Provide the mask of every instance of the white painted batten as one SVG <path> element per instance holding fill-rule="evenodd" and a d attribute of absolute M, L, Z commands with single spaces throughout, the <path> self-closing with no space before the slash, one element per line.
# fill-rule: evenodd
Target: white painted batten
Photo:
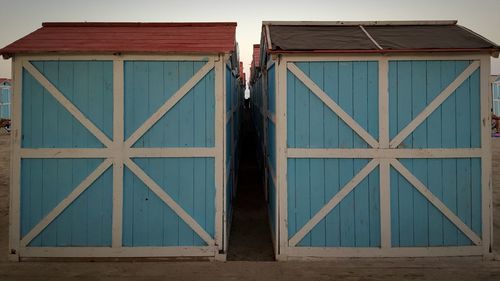
<path fill-rule="evenodd" d="M 96 126 L 72 103 L 42 74 L 29 62 L 25 61 L 23 63 L 23 67 L 58 101 L 68 112 L 86 128 L 103 144 L 107 147 L 112 147 L 112 141 Z"/>
<path fill-rule="evenodd" d="M 407 169 L 398 161 L 398 160 L 394 159 L 389 162 L 401 175 L 407 179 L 410 184 L 416 189 L 432 204 L 449 220 L 464 234 L 476 245 L 481 245 L 482 242 L 480 237 L 473 231 L 457 216 L 437 197 L 419 180 Z"/>
<path fill-rule="evenodd" d="M 326 216 L 353 190 L 357 187 L 359 183 L 373 171 L 379 164 L 379 160 L 373 159 L 357 174 L 344 186 L 340 190 L 305 224 L 289 241 L 289 247 L 293 247 L 299 243 L 322 219 Z"/>
<path fill-rule="evenodd" d="M 222 56 L 219 56 L 215 64 L 215 129 L 215 148 L 216 152 L 215 163 L 215 190 L 216 194 L 215 199 L 215 237 L 217 249 L 216 254 L 224 250 L 223 238 L 224 238 L 223 220 L 224 212 L 223 206 L 224 202 L 225 172 L 225 166 L 224 159 L 225 155 L 224 150 L 224 134 L 225 126 L 224 121 L 225 101 L 224 90 L 225 86 L 224 81 L 224 74 L 225 64 Z"/>
<path fill-rule="evenodd" d="M 320 258 L 324 260 L 326 258 L 351 257 L 367 258 L 376 257 L 392 257 L 396 258 L 407 257 L 435 257 L 458 256 L 478 256 L 482 255 L 482 247 L 478 246 L 461 246 L 459 247 L 409 247 L 387 248 L 385 249 L 376 247 L 370 248 L 361 248 L 341 247 L 337 248 L 319 247 L 293 247 L 289 248 L 289 260 L 310 260 Z"/>
<path fill-rule="evenodd" d="M 376 53 L 369 53 L 356 55 L 339 53 L 324 54 L 318 53 L 306 53 L 302 54 L 296 53 L 298 54 L 287 54 L 286 57 L 288 62 L 339 62 L 380 61 L 386 60 L 391 61 L 409 61 L 413 60 L 420 61 L 456 60 L 463 61 L 480 60 L 485 56 L 483 55 L 464 53 L 443 54 L 441 53 L 407 53 L 403 54 L 397 53 L 388 53 L 383 55 Z"/>
<path fill-rule="evenodd" d="M 276 126 L 275 130 L 276 138 L 276 145 L 275 149 L 276 155 L 276 166 L 277 172 L 276 176 L 277 184 L 275 187 L 277 188 L 276 212 L 275 214 L 277 218 L 275 232 L 277 236 L 279 246 L 275 251 L 277 261 L 286 258 L 288 249 L 288 202 L 287 161 L 287 83 L 288 61 L 284 58 L 278 58 L 275 78 L 274 82 L 276 86 L 275 91 L 276 117 Z"/>
<path fill-rule="evenodd" d="M 203 79 L 214 66 L 214 61 L 215 60 L 211 59 L 193 76 L 174 94 L 152 115 L 125 141 L 125 147 L 131 147 L 138 140 L 155 124 L 189 92 L 197 83 Z"/>
<path fill-rule="evenodd" d="M 116 60 L 133 61 L 208 61 L 215 54 L 195 55 L 183 55 L 168 53 L 143 54 L 137 53 L 138 54 L 124 53 L 117 54 L 101 53 L 97 53 L 89 55 L 66 53 L 49 54 L 45 53 L 41 53 L 39 54 L 16 54 L 16 57 L 22 58 L 27 61 L 99 61 L 112 61 Z"/>
<path fill-rule="evenodd" d="M 491 61 L 489 56 L 483 56 L 480 61 L 480 73 L 481 117 L 481 146 L 484 152 L 481 162 L 481 166 L 482 170 L 481 179 L 482 186 L 481 193 L 482 219 L 483 253 L 486 256 L 492 252 L 493 226 L 492 177 L 491 131 L 491 112 L 492 104 L 491 85 L 489 84 L 490 72 L 490 65 Z"/>
<path fill-rule="evenodd" d="M 371 158 L 380 159 L 409 158 L 478 158 L 482 157 L 484 153 L 481 148 L 461 149 L 442 149 L 438 148 L 434 149 L 371 149 L 355 148 L 351 149 L 341 148 L 338 149 L 334 148 L 321 149 L 313 148 L 288 148 L 288 158 L 354 158 L 367 159 Z"/>
<path fill-rule="evenodd" d="M 69 148 L 65 149 L 51 148 L 20 148 L 19 152 L 20 158 L 27 159 L 38 159 L 36 158 L 45 159 L 53 159 L 76 158 L 107 158 L 112 157 L 113 153 L 112 149 L 106 148 Z"/>
<path fill-rule="evenodd" d="M 121 248 L 101 247 L 25 247 L 20 250 L 22 257 L 45 258 L 71 258 L 76 257 L 103 258 L 114 257 L 118 258 L 139 257 L 213 257 L 214 251 L 214 246 L 202 247 L 184 247 L 170 246 L 168 247 L 125 247 Z"/>
<path fill-rule="evenodd" d="M 334 101 L 318 86 L 303 72 L 293 63 L 288 63 L 288 69 L 308 88 L 327 106 L 341 119 L 357 134 L 372 147 L 377 148 L 379 147 L 379 143 L 347 113 Z"/>
<path fill-rule="evenodd" d="M 124 157 L 123 153 L 124 137 L 124 83 L 124 64 L 123 60 L 114 60 L 113 63 L 113 118 L 114 122 L 113 127 L 113 191 L 112 199 L 113 201 L 112 208 L 112 244 L 113 248 L 119 248 L 122 246 L 123 202 L 124 176 Z"/>
<path fill-rule="evenodd" d="M 479 68 L 480 62 L 474 61 L 451 83 L 430 103 L 426 107 L 423 111 L 419 114 L 402 130 L 391 140 L 390 145 L 391 148 L 396 148 L 402 142 L 423 122 L 460 86 L 466 79 L 472 75 L 475 70 Z"/>
<path fill-rule="evenodd" d="M 127 148 L 124 152 L 127 157 L 132 158 L 191 158 L 216 157 L 217 152 L 216 148 L 210 147 L 171 147 L 166 148 Z"/>
<path fill-rule="evenodd" d="M 21 161 L 20 151 L 22 139 L 22 85 L 23 81 L 22 72 L 22 59 L 15 57 L 12 60 L 12 73 L 13 83 L 12 87 L 13 91 L 12 98 L 13 103 L 11 116 L 12 120 L 11 140 L 10 179 L 9 218 L 9 260 L 18 262 L 20 253 L 19 249 L 20 245 L 20 189 L 21 169 L 20 165 Z"/>
<path fill-rule="evenodd" d="M 313 26 L 358 26 L 362 25 L 367 26 L 375 26 L 412 25 L 425 25 L 423 26 L 432 25 L 456 25 L 457 21 L 455 20 L 424 20 L 420 21 L 263 21 L 262 24 L 266 26 L 271 25 L 281 25 L 300 26 L 304 25 Z"/>
<path fill-rule="evenodd" d="M 378 61 L 379 77 L 379 86 L 378 93 L 379 103 L 378 107 L 379 113 L 379 147 L 383 149 L 389 148 L 389 114 L 380 114 L 389 112 L 389 67 L 387 58 L 382 58 Z"/>
<path fill-rule="evenodd" d="M 202 239 L 210 246 L 214 246 L 214 241 L 212 237 L 197 223 L 195 219 L 188 214 L 181 206 L 166 193 L 162 187 L 161 187 L 151 178 L 136 164 L 130 159 L 126 159 L 125 164 L 150 190 L 154 193 L 168 206 Z"/>
<path fill-rule="evenodd" d="M 73 202 L 86 190 L 91 186 L 93 182 L 99 178 L 112 164 L 112 162 L 110 159 L 106 159 L 88 176 L 84 180 L 65 198 L 58 204 L 34 227 L 21 239 L 21 246 L 25 247 L 39 234 L 55 219 Z"/>

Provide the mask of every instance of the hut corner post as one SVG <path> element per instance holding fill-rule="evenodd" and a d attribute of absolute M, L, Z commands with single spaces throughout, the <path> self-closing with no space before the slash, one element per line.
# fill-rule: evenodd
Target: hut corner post
<path fill-rule="evenodd" d="M 276 162 L 277 169 L 276 173 L 278 185 L 277 184 L 278 194 L 277 201 L 278 217 L 277 224 L 279 225 L 277 233 L 279 249 L 275 259 L 279 261 L 284 261 L 288 259 L 288 233 L 287 212 L 288 208 L 287 203 L 287 129 L 287 99 L 287 59 L 281 56 L 278 56 L 276 61 L 277 65 L 276 86 L 275 102 L 276 106 Z"/>
<path fill-rule="evenodd" d="M 12 77 L 13 83 L 12 106 L 12 119 L 11 142 L 11 155 L 10 164 L 11 168 L 10 173 L 10 195 L 9 218 L 9 244 L 8 257 L 10 261 L 17 262 L 19 261 L 20 241 L 20 158 L 19 153 L 21 137 L 21 98 L 22 76 L 22 59 L 18 57 L 12 57 Z"/>
<path fill-rule="evenodd" d="M 216 102 L 215 109 L 216 116 L 215 125 L 215 135 L 216 155 L 215 159 L 216 185 L 216 221 L 215 227 L 216 231 L 216 241 L 214 257 L 215 261 L 226 261 L 227 255 L 227 224 L 225 203 L 226 193 L 226 186 L 225 182 L 227 170 L 225 172 L 225 156 L 224 149 L 226 146 L 226 134 L 225 125 L 226 115 L 225 111 L 226 105 L 225 69 L 225 64 L 228 58 L 220 53 L 215 59 L 215 98 Z"/>
<path fill-rule="evenodd" d="M 482 213 L 483 223 L 482 227 L 483 241 L 483 257 L 487 259 L 495 257 L 492 250 L 493 244 L 493 233 L 492 184 L 492 157 L 490 132 L 491 116 L 490 109 L 492 108 L 491 87 L 489 82 L 490 76 L 490 56 L 485 55 L 481 57 L 480 64 L 480 83 L 482 126 L 481 146 L 483 151 L 483 155 L 481 159 L 482 173 Z"/>

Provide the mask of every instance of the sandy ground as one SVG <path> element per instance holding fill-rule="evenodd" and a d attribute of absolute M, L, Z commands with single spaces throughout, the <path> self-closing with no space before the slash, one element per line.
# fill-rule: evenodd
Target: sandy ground
<path fill-rule="evenodd" d="M 302 262 L 243 261 L 219 262 L 105 262 L 31 262 L 13 263 L 7 261 L 8 217 L 9 136 L 0 136 L 0 280 L 500 280 L 500 260 L 485 260 L 481 258 L 437 258 L 403 259 L 341 259 L 326 261 Z M 493 139 L 493 167 L 494 203 L 496 213 L 500 215 L 500 139 Z M 495 244 L 500 246 L 500 216 L 495 216 Z"/>

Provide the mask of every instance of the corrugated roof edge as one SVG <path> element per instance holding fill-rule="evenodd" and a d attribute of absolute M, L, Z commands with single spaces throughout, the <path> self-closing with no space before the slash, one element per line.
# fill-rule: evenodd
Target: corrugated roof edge
<path fill-rule="evenodd" d="M 200 27 L 207 26 L 205 27 L 222 26 L 237 26 L 237 22 L 43 22 L 41 27 L 189 27 L 193 26 Z"/>
<path fill-rule="evenodd" d="M 430 20 L 428 21 L 263 21 L 261 25 L 300 25 L 319 26 L 323 25 L 328 26 L 357 26 L 361 25 L 368 26 L 374 26 L 378 25 L 385 26 L 396 25 L 401 26 L 407 25 L 411 26 L 420 25 L 456 25 L 458 21 L 456 20 Z"/>

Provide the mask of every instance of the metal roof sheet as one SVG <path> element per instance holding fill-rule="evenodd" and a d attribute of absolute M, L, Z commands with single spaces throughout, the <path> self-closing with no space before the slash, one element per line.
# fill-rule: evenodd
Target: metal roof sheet
<path fill-rule="evenodd" d="M 499 46 L 483 37 L 461 26 L 457 25 L 455 21 L 421 21 L 417 22 L 405 21 L 399 21 L 393 22 L 386 21 L 382 22 L 263 22 L 265 33 L 268 29 L 270 34 L 263 34 L 264 38 L 271 42 L 269 51 L 278 53 L 295 52 L 321 52 L 370 53 L 440 51 L 453 52 L 488 51 L 496 54 L 499 50 Z"/>
<path fill-rule="evenodd" d="M 236 23 L 226 22 L 222 23 L 46 23 L 39 29 L 0 50 L 0 54 L 7 58 L 17 53 L 37 53 L 54 52 L 77 53 L 113 53 L 120 52 L 143 53 L 228 53 L 233 51 L 235 47 L 235 37 Z"/>

